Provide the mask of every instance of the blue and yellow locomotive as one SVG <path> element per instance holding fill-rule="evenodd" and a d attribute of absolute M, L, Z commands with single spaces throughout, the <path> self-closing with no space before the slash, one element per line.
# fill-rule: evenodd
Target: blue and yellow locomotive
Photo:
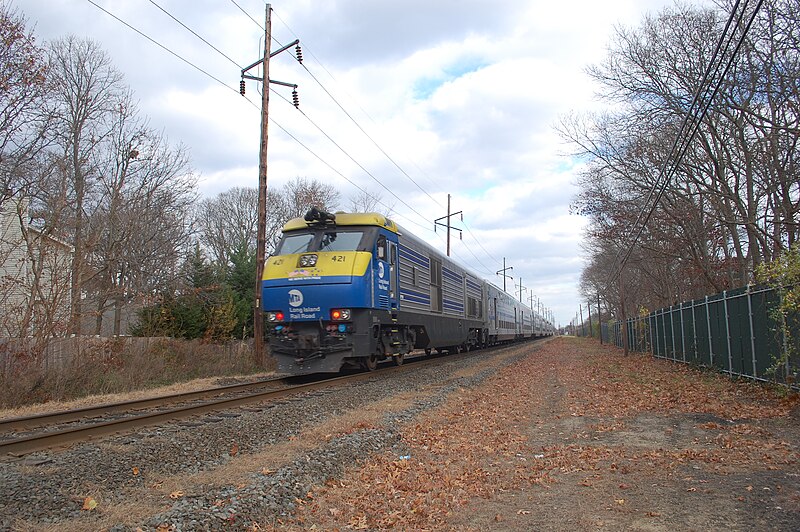
<path fill-rule="evenodd" d="M 277 359 L 279 371 L 295 374 L 339 371 L 348 365 L 374 369 L 379 361 L 391 357 L 398 364 L 414 349 L 449 351 L 467 350 L 499 342 L 538 335 L 535 324 L 541 322 L 528 308 L 499 289 L 472 274 L 422 241 L 400 229 L 394 222 L 379 214 L 329 213 L 313 208 L 304 217 L 291 220 L 283 227 L 283 236 L 274 254 L 267 260 L 262 279 L 262 301 L 271 353 Z"/>

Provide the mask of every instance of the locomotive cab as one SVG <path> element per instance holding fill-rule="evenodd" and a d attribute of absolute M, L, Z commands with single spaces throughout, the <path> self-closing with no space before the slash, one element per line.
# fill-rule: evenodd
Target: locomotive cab
<path fill-rule="evenodd" d="M 291 373 L 338 372 L 344 365 L 364 365 L 372 369 L 379 358 L 383 358 L 387 351 L 382 339 L 381 324 L 390 323 L 398 308 L 397 227 L 393 222 L 378 214 L 332 214 L 312 209 L 305 217 L 291 220 L 283 227 L 283 236 L 275 252 L 266 262 L 262 282 L 262 301 L 266 325 L 265 329 L 272 355 L 277 359 L 279 370 Z"/>

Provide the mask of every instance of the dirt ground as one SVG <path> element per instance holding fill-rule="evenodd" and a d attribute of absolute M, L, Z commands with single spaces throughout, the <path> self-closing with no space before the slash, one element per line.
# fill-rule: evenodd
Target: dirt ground
<path fill-rule="evenodd" d="M 384 454 L 373 457 L 298 502 L 299 511 L 292 522 L 281 523 L 281 528 L 309 529 L 572 530 L 800 530 L 800 410 L 797 398 L 765 385 L 735 381 L 721 375 L 639 355 L 623 357 L 620 351 L 591 340 L 563 337 L 531 350 L 530 356 L 506 368 L 477 388 L 459 390 L 444 406 L 403 428 L 403 439 L 409 453 L 403 456 Z"/>

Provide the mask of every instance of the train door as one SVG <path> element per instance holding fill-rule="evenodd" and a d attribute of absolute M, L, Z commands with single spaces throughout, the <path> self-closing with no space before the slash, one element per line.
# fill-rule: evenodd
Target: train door
<path fill-rule="evenodd" d="M 442 301 L 443 297 L 442 290 L 442 261 L 432 258 L 430 260 L 430 274 L 431 296 L 431 311 L 442 312 Z"/>
<path fill-rule="evenodd" d="M 384 235 L 379 235 L 377 239 L 374 260 L 374 273 L 375 277 L 374 286 L 374 299 L 377 308 L 390 309 L 390 280 L 392 276 L 389 253 L 390 253 L 389 246 L 391 244 Z"/>
<path fill-rule="evenodd" d="M 398 253 L 397 250 L 397 243 L 389 241 L 389 268 L 390 282 L 389 293 L 390 307 L 392 311 L 396 311 L 398 308 L 398 282 L 399 270 L 397 262 Z"/>

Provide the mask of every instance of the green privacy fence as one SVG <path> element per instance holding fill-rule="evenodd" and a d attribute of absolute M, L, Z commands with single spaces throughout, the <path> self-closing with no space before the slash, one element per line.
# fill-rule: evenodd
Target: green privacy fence
<path fill-rule="evenodd" d="M 649 353 L 659 358 L 716 368 L 732 375 L 758 379 L 792 383 L 800 368 L 799 361 L 791 353 L 798 353 L 797 341 L 800 336 L 800 325 L 796 315 L 788 318 L 789 337 L 785 336 L 781 316 L 774 311 L 780 302 L 780 296 L 774 289 L 748 286 L 660 309 L 644 316 L 628 320 L 624 325 L 628 334 L 629 349 Z M 619 347 L 623 346 L 622 323 L 617 322 L 610 327 L 610 340 Z"/>

